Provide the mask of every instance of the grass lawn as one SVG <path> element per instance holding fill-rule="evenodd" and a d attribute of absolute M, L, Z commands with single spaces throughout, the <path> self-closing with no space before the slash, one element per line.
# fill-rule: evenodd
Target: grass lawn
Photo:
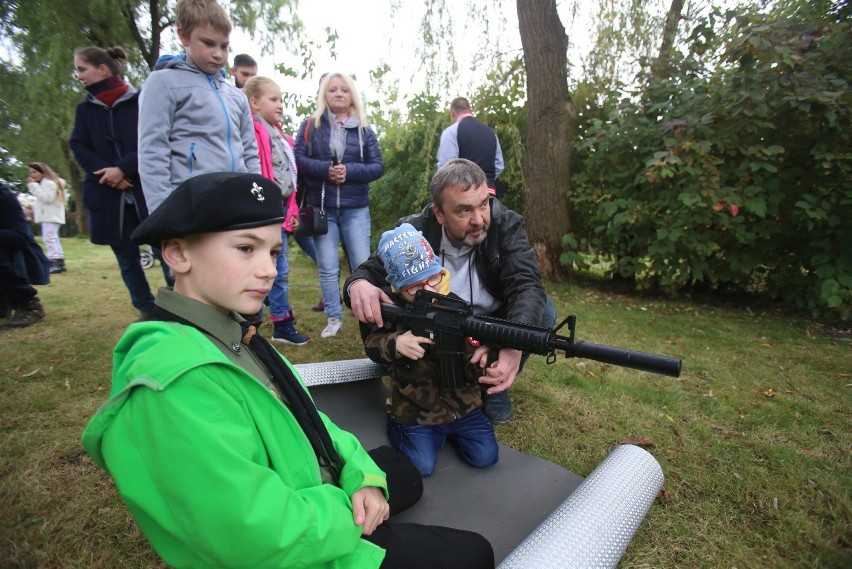
<path fill-rule="evenodd" d="M 684 358 L 681 379 L 651 375 L 590 361 L 561 359 L 551 366 L 534 355 L 512 392 L 516 413 L 514 421 L 496 429 L 501 442 L 586 475 L 621 441 L 640 441 L 660 462 L 666 477 L 665 490 L 653 506 L 621 563 L 621 567 L 852 567 L 852 470 L 852 344 L 848 333 L 768 308 L 633 297 L 567 284 L 546 284 L 560 315 L 577 314 L 577 339 Z M 63 240 L 69 270 L 39 290 L 48 319 L 27 329 L 0 331 L 0 567 L 163 567 L 119 499 L 111 480 L 83 453 L 78 440 L 86 423 L 109 392 L 112 347 L 135 316 L 110 249 L 71 237 Z M 327 340 L 319 337 L 326 318 L 309 310 L 320 298 L 314 268 L 303 254 L 291 252 L 291 301 L 299 317 L 298 329 L 314 338 L 310 345 L 283 350 L 293 363 L 364 357 L 355 320 L 347 315 L 341 335 Z M 163 285 L 158 267 L 147 272 L 153 285 Z"/>

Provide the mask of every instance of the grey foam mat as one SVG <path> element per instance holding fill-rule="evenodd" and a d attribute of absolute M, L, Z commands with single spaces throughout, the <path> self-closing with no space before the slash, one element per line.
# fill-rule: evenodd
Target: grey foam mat
<path fill-rule="evenodd" d="M 498 464 L 486 469 L 475 469 L 462 463 L 450 446 L 444 448 L 439 457 L 435 473 L 424 480 L 423 499 L 410 509 L 395 516 L 393 520 L 455 527 L 479 532 L 489 540 L 495 551 L 495 561 L 499 563 L 551 514 L 582 481 L 581 477 L 546 460 L 515 451 L 501 444 Z M 386 390 L 380 379 L 375 378 L 345 383 L 312 386 L 310 390 L 320 410 L 324 412 L 338 425 L 356 435 L 367 449 L 389 444 L 385 432 L 385 404 Z"/>

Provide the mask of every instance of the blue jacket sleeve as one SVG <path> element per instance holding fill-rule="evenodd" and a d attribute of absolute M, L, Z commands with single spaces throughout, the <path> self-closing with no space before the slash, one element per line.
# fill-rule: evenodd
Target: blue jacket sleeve
<path fill-rule="evenodd" d="M 370 128 L 363 129 L 364 147 L 364 153 L 363 162 L 359 161 L 355 162 L 346 162 L 346 166 L 347 172 L 346 176 L 347 182 L 360 183 L 369 183 L 381 177 L 384 172 L 384 167 L 381 152 L 376 135 Z"/>
<path fill-rule="evenodd" d="M 322 153 L 317 154 L 316 152 L 309 156 L 307 147 L 308 143 L 305 140 L 305 130 L 313 118 L 309 117 L 308 119 L 304 120 L 300 126 L 295 142 L 294 152 L 299 172 L 305 177 L 328 181 L 328 170 L 331 164 L 331 159 L 322 159 Z M 311 123 L 311 131 L 308 136 L 312 145 L 315 134 L 314 129 L 318 127 Z"/>

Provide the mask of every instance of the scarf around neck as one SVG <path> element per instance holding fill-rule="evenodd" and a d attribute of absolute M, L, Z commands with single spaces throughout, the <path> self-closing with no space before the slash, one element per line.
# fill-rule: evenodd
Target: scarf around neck
<path fill-rule="evenodd" d="M 342 123 L 338 121 L 336 115 L 327 109 L 327 119 L 330 125 L 330 131 L 329 150 L 342 162 L 346 147 L 346 140 L 347 134 L 346 129 L 353 128 L 358 128 L 359 142 L 359 146 L 361 146 L 361 157 L 363 160 L 363 144 L 361 138 L 360 122 L 357 116 L 350 116 Z"/>
<path fill-rule="evenodd" d="M 127 92 L 129 85 L 120 75 L 114 75 L 94 84 L 86 86 L 86 90 L 94 97 L 110 107 L 123 95 Z"/>

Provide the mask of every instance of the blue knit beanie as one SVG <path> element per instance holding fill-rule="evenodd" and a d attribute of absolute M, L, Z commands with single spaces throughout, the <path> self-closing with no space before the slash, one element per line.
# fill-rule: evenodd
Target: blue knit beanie
<path fill-rule="evenodd" d="M 410 224 L 406 223 L 383 233 L 378 246 L 378 254 L 388 274 L 386 279 L 396 290 L 424 280 L 442 271 L 442 267 L 431 246 L 421 233 Z"/>

